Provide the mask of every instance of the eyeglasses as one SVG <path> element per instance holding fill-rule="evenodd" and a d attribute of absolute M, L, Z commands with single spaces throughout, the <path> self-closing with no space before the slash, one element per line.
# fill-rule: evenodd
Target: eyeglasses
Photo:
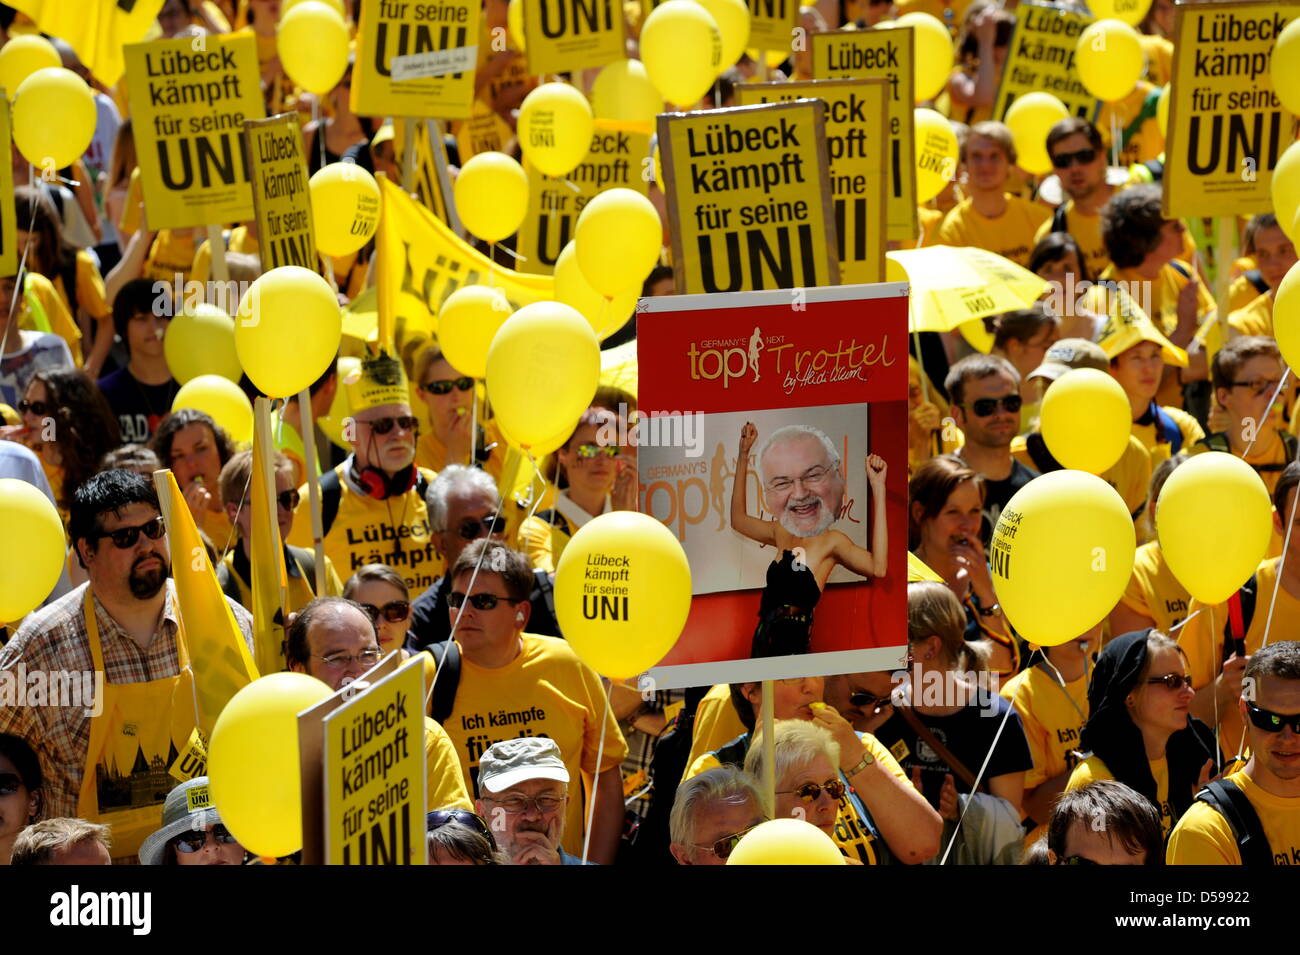
<path fill-rule="evenodd" d="M 418 419 L 413 416 L 399 416 L 397 417 L 384 417 L 359 422 L 369 426 L 376 434 L 383 435 L 388 434 L 396 426 L 408 431 L 415 431 L 418 427 Z"/>
<path fill-rule="evenodd" d="M 206 846 L 209 833 L 202 831 L 194 830 L 175 837 L 174 844 L 177 851 L 183 854 L 192 854 L 200 851 Z M 228 845 L 237 843 L 235 836 L 229 832 L 223 824 L 214 824 L 211 835 L 219 845 Z"/>
<path fill-rule="evenodd" d="M 1250 389 L 1257 396 L 1262 396 L 1268 394 L 1277 389 L 1280 383 L 1280 379 L 1276 378 L 1269 379 L 1264 378 L 1247 381 L 1234 381 L 1229 384 L 1233 388 L 1241 387 Z"/>
<path fill-rule="evenodd" d="M 451 822 L 459 823 L 472 829 L 486 838 L 494 852 L 498 849 L 494 835 L 482 817 L 471 811 L 459 809 L 429 811 L 426 815 L 426 831 L 431 832 Z"/>
<path fill-rule="evenodd" d="M 18 774 L 12 773 L 0 773 L 0 797 L 5 796 L 10 796 L 16 794 L 23 785 L 21 778 Z"/>
<path fill-rule="evenodd" d="M 463 376 L 455 379 L 446 379 L 430 381 L 420 386 L 421 390 L 433 395 L 445 395 L 450 393 L 454 388 L 462 392 L 471 390 L 474 386 L 474 378 Z"/>
<path fill-rule="evenodd" d="M 621 448 L 616 445 L 611 445 L 605 446 L 589 444 L 579 444 L 576 449 L 577 457 L 581 460 L 589 460 L 601 455 L 612 459 L 618 457 L 621 453 Z"/>
<path fill-rule="evenodd" d="M 758 823 L 731 835 L 724 836 L 709 845 L 691 844 L 692 848 L 709 850 L 718 858 L 724 860 L 729 857 L 743 837 L 757 827 Z"/>
<path fill-rule="evenodd" d="M 385 620 L 391 623 L 398 623 L 407 619 L 410 613 L 411 605 L 407 600 L 397 600 L 386 603 L 381 607 L 363 602 L 361 605 L 374 622 L 378 622 L 381 616 Z"/>
<path fill-rule="evenodd" d="M 476 539 L 480 536 L 503 533 L 506 527 L 507 521 L 501 517 L 495 517 L 479 520 L 469 520 L 462 522 L 458 532 L 463 539 L 471 541 Z"/>
<path fill-rule="evenodd" d="M 844 796 L 845 790 L 844 784 L 841 780 L 833 779 L 820 784 L 809 782 L 789 791 L 778 791 L 782 794 L 796 794 L 805 802 L 810 803 L 815 801 L 823 791 L 834 800 L 838 801 Z"/>
<path fill-rule="evenodd" d="M 467 600 L 475 609 L 486 611 L 495 609 L 500 601 L 512 605 L 521 602 L 504 596 L 487 593 L 477 593 L 470 596 L 458 591 L 452 591 L 448 596 L 448 603 L 451 608 L 456 609 L 464 605 Z"/>
<path fill-rule="evenodd" d="M 552 793 L 543 793 L 535 797 L 529 797 L 519 794 L 514 794 L 503 799 L 484 796 L 483 800 L 499 806 L 508 814 L 514 815 L 524 813 L 531 807 L 535 807 L 539 813 L 544 814 L 554 813 L 562 807 L 565 801 L 565 796 Z"/>
<path fill-rule="evenodd" d="M 777 477 L 768 484 L 768 489 L 775 492 L 783 492 L 792 488 L 797 480 L 807 487 L 812 487 L 822 484 L 835 469 L 831 467 L 823 466 L 811 468 L 802 475 L 794 479 L 787 477 Z"/>
<path fill-rule="evenodd" d="M 866 691 L 859 690 L 850 694 L 849 701 L 851 705 L 862 708 L 869 707 L 877 707 L 890 701 L 888 696 L 883 697 L 877 696 Z"/>
<path fill-rule="evenodd" d="M 1146 684 L 1162 684 L 1168 689 L 1172 691 L 1177 691 L 1185 687 L 1193 689 L 1193 681 L 1190 675 L 1169 673 L 1159 677 L 1148 679 Z"/>
<path fill-rule="evenodd" d="M 48 414 L 53 414 L 57 406 L 52 403 L 40 401 L 31 402 L 24 399 L 18 403 L 17 410 L 21 413 L 31 413 L 37 416 L 42 417 Z"/>
<path fill-rule="evenodd" d="M 295 489 L 290 489 L 276 495 L 276 499 L 279 507 L 289 511 L 294 511 L 298 506 L 300 502 L 300 497 L 299 492 Z"/>
<path fill-rule="evenodd" d="M 135 546 L 141 532 L 150 540 L 159 540 L 166 532 L 165 523 L 161 515 L 141 525 L 120 528 L 95 535 L 95 539 L 109 538 L 118 549 L 128 549 Z"/>
<path fill-rule="evenodd" d="M 1300 713 L 1294 714 L 1279 714 L 1262 708 L 1253 703 L 1247 702 L 1246 704 L 1248 715 L 1253 725 L 1266 732 L 1277 733 L 1288 725 L 1294 733 L 1300 735 Z"/>
<path fill-rule="evenodd" d="M 1018 413 L 1022 406 L 1023 401 L 1020 395 L 1014 394 L 998 398 L 985 398 L 977 399 L 971 403 L 970 407 L 974 415 L 981 418 L 993 415 L 999 407 L 1010 413 Z"/>
<path fill-rule="evenodd" d="M 1050 156 L 1054 168 L 1063 170 L 1068 168 L 1076 162 L 1082 165 L 1088 165 L 1096 159 L 1098 151 L 1092 148 L 1086 148 L 1070 153 L 1060 153 Z"/>
<path fill-rule="evenodd" d="M 1068 857 L 1062 859 L 1060 864 L 1064 865 L 1079 866 L 1097 866 L 1101 864 L 1090 859 L 1076 855 Z"/>
<path fill-rule="evenodd" d="M 372 648 L 361 651 L 354 656 L 339 653 L 326 656 L 312 655 L 315 659 L 319 659 L 329 668 L 335 670 L 342 670 L 354 662 L 359 663 L 368 668 L 378 662 L 382 655 L 382 651 L 377 648 Z"/>

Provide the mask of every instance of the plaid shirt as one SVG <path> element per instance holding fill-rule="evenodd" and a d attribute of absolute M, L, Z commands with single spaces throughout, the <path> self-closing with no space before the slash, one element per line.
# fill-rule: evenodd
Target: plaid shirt
<path fill-rule="evenodd" d="M 78 685 L 85 687 L 81 674 L 94 671 L 84 612 L 85 591 L 89 584 L 83 584 L 53 603 L 31 614 L 0 652 L 0 731 L 24 738 L 39 756 L 44 778 L 44 818 L 78 816 L 78 803 L 91 732 L 91 718 L 86 711 L 94 706 L 83 693 L 80 706 L 60 706 L 53 698 L 48 705 L 15 705 L 24 673 L 16 668 L 22 663 L 30 693 L 33 673 L 44 672 L 47 683 L 54 673 L 74 674 Z M 176 642 L 175 582 L 168 578 L 162 615 L 149 644 L 143 650 L 111 617 L 96 597 L 94 603 L 105 668 L 103 679 L 110 683 L 137 683 L 173 677 L 180 673 Z M 239 626 L 252 651 L 252 618 L 246 609 L 227 598 Z"/>

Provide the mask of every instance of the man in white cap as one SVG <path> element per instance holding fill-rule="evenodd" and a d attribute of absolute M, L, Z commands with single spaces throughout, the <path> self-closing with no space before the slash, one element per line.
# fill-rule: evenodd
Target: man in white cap
<path fill-rule="evenodd" d="M 505 740 L 492 745 L 481 756 L 479 764 L 479 786 L 481 795 L 476 801 L 476 811 L 488 821 L 500 847 L 512 865 L 581 865 L 582 861 L 562 849 L 570 775 L 556 743 L 547 737 L 523 737 Z"/>

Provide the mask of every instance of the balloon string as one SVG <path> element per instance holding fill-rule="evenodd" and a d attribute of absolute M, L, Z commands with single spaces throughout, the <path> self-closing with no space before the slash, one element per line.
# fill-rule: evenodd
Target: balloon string
<path fill-rule="evenodd" d="M 585 829 L 582 858 L 582 864 L 587 864 L 594 817 L 594 813 L 600 786 L 601 766 L 606 735 L 612 685 L 605 685 L 604 704 L 601 720 L 601 731 L 589 804 Z"/>
<path fill-rule="evenodd" d="M 1268 410 L 1265 416 L 1265 424 L 1270 416 L 1273 407 L 1283 389 L 1286 385 L 1291 372 L 1289 366 L 1284 368 L 1284 372 L 1267 406 Z M 1249 455 L 1258 438 L 1261 428 L 1255 428 L 1250 441 L 1242 455 L 1244 461 Z"/>
<path fill-rule="evenodd" d="M 3 337 L 0 337 L 0 358 L 8 354 L 8 343 L 11 331 L 15 327 L 14 316 L 18 301 L 23 297 L 23 288 L 26 284 L 25 277 L 25 268 L 29 250 L 35 233 L 35 219 L 39 203 L 33 203 L 30 220 L 18 268 L 19 284 L 11 298 L 9 313 Z M 29 182 L 35 179 L 35 166 L 29 163 Z"/>

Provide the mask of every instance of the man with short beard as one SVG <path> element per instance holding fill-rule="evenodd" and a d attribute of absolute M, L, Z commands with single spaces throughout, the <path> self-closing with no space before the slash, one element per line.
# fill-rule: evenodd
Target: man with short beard
<path fill-rule="evenodd" d="M 70 514 L 69 535 L 89 581 L 28 618 L 0 653 L 0 669 L 26 688 L 26 699 L 5 699 L 0 709 L 0 731 L 23 737 L 38 755 L 45 774 L 46 816 L 75 817 L 112 825 L 114 860 L 133 859 L 145 837 L 156 827 L 161 805 L 175 782 L 168 769 L 185 750 L 195 727 L 193 673 L 178 633 L 180 626 L 165 529 L 153 483 L 133 471 L 111 470 L 94 475 L 76 490 Z M 94 700 L 65 700 L 58 689 L 92 671 L 103 676 Z M 251 617 L 241 606 L 226 600 L 252 651 Z M 33 696 L 38 687 L 49 691 Z"/>
<path fill-rule="evenodd" d="M 788 532 L 797 537 L 813 537 L 828 529 L 836 520 L 846 484 L 839 468 L 839 458 L 828 438 L 817 429 L 797 425 L 784 427 L 774 432 L 758 453 L 757 466 L 766 491 L 766 501 L 775 517 Z M 800 493 L 796 494 L 793 479 L 802 476 Z M 811 477 L 813 473 L 823 475 L 819 478 Z M 773 487 L 779 481 L 782 487 Z"/>

